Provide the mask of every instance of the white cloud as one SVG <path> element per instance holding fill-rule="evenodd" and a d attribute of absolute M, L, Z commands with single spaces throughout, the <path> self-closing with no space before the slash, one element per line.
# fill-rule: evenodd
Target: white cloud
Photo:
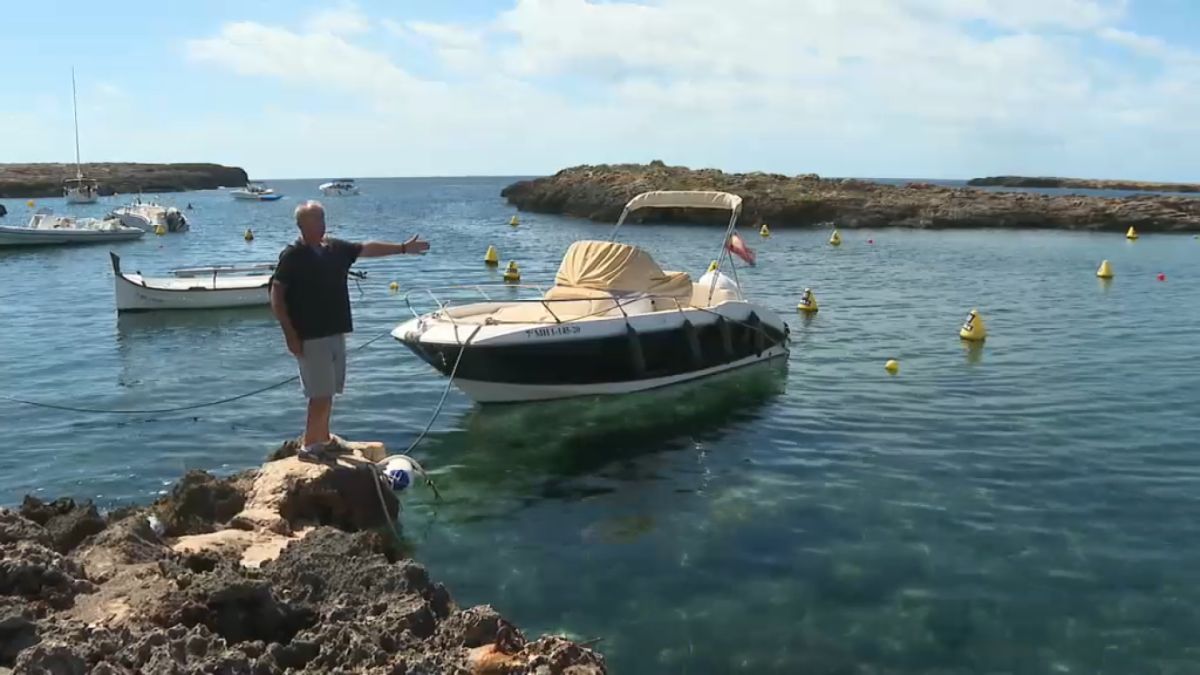
<path fill-rule="evenodd" d="M 370 22 L 357 6 L 352 3 L 344 3 L 340 6 L 319 11 L 310 16 L 306 23 L 308 32 L 350 36 L 370 31 Z"/>
<path fill-rule="evenodd" d="M 386 34 L 403 39 L 404 48 L 388 52 L 348 28 L 368 22 L 308 21 L 300 29 L 249 22 L 228 23 L 215 35 L 188 43 L 192 59 L 240 74 L 358 95 L 367 104 L 355 119 L 357 133 L 342 146 L 377 153 L 383 144 L 400 152 L 461 153 L 462 172 L 546 171 L 580 161 L 664 159 L 736 169 L 937 175 L 1010 171 L 1128 175 L 1119 158 L 1157 147 L 1178 151 L 1179 138 L 1163 132 L 1163 125 L 1194 129 L 1200 113 L 1192 53 L 1121 27 L 1126 4 L 1111 0 L 742 0 L 734 12 L 725 0 L 659 0 L 652 4 L 574 0 L 516 0 L 512 7 L 477 25 L 381 19 Z M 411 49 L 428 48 L 455 78 L 407 69 Z M 1089 48 L 1100 40 L 1123 46 L 1155 62 L 1150 70 Z"/>
<path fill-rule="evenodd" d="M 1121 18 L 1126 10 L 1126 0 L 915 0 L 915 6 L 945 17 L 961 20 L 973 20 L 984 21 L 1004 28 L 1024 30 L 1042 28 L 1056 28 L 1072 30 L 1083 30 L 1107 25 Z"/>
<path fill-rule="evenodd" d="M 238 22 L 225 25 L 216 37 L 188 41 L 186 45 L 187 54 L 191 59 L 220 66 L 241 75 L 267 76 L 302 85 L 310 84 L 337 90 L 347 90 L 372 94 L 382 99 L 407 93 L 415 93 L 425 85 L 381 54 L 351 43 L 346 37 L 325 32 L 299 32 L 252 22 Z"/>

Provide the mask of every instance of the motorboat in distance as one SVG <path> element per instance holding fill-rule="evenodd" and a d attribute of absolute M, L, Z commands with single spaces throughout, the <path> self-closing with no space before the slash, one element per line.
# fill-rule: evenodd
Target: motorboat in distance
<path fill-rule="evenodd" d="M 249 183 L 243 188 L 235 189 L 231 191 L 231 195 L 236 199 L 240 200 L 259 201 L 272 201 L 281 199 L 283 195 L 259 183 Z"/>
<path fill-rule="evenodd" d="M 0 226 L 0 247 L 67 245 L 136 240 L 146 234 L 144 230 L 124 226 L 115 218 L 100 219 L 92 218 L 78 218 L 66 216 L 56 216 L 47 209 L 41 209 L 31 217 L 30 221 L 24 226 Z"/>
<path fill-rule="evenodd" d="M 169 233 L 186 232 L 189 228 L 187 220 L 183 213 L 176 207 L 165 207 L 153 202 L 143 202 L 140 200 L 112 211 L 110 215 L 120 220 L 122 224 L 128 227 L 136 227 L 147 232 L 154 232 L 161 226 L 162 230 Z"/>
<path fill-rule="evenodd" d="M 577 241 L 569 247 L 556 274 L 554 286 L 530 300 L 494 300 L 481 286 L 426 290 L 439 305 L 437 311 L 418 315 L 394 328 L 391 335 L 444 375 L 453 375 L 453 384 L 479 403 L 504 403 L 627 393 L 677 384 L 789 355 L 789 329 L 777 312 L 745 299 L 729 254 L 742 204 L 741 198 L 729 193 L 698 191 L 659 191 L 640 194 L 627 204 L 616 225 L 616 229 L 635 211 L 651 208 L 690 209 L 723 209 L 731 212 L 716 267 L 694 283 L 687 273 L 662 270 L 649 253 L 637 247 L 612 241 Z M 476 288 L 484 301 L 452 306 L 436 295 Z M 721 271 L 727 262 L 731 277 Z"/>
<path fill-rule="evenodd" d="M 139 272 L 127 273 L 122 271 L 120 257 L 109 252 L 114 275 L 116 306 L 117 312 L 129 312 L 174 309 L 209 309 L 263 306 L 269 305 L 269 283 L 276 263 L 253 263 L 241 265 L 220 265 L 177 269 L 173 270 L 165 277 L 146 277 Z"/>
<path fill-rule="evenodd" d="M 319 190 L 326 196 L 352 196 L 360 194 L 359 189 L 353 179 L 339 179 L 337 180 L 324 183 L 319 186 Z"/>

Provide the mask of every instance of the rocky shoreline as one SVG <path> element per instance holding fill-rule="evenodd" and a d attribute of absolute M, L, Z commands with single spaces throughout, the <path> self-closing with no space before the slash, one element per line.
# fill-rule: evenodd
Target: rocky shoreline
<path fill-rule="evenodd" d="M 578 166 L 562 170 L 552 176 L 513 183 L 500 194 L 519 210 L 575 216 L 605 222 L 614 222 L 629 198 L 649 190 L 718 190 L 736 193 L 744 198 L 743 226 L 767 223 L 772 227 L 832 225 L 843 228 L 901 227 L 935 229 L 1002 228 L 1007 229 L 1040 228 L 1119 232 L 1131 226 L 1146 232 L 1200 232 L 1200 199 L 1179 196 L 1139 195 L 1121 198 L 1042 194 L 944 187 L 925 183 L 890 185 L 851 179 L 823 179 L 814 174 L 795 176 L 761 173 L 728 174 L 718 170 L 668 166 L 658 161 L 645 164 Z M 635 220 L 685 220 L 716 223 L 726 222 L 720 214 L 701 212 L 650 212 L 638 214 Z"/>
<path fill-rule="evenodd" d="M 263 467 L 221 479 L 196 470 L 182 477 L 169 494 L 152 505 L 100 515 L 92 504 L 63 499 L 47 503 L 28 496 L 18 511 L 0 508 L 0 672 L 45 674 L 220 673 L 439 673 L 570 675 L 600 675 L 607 672 L 601 655 L 559 636 L 529 640 L 490 607 L 457 608 L 446 589 L 401 551 L 395 538 L 378 531 L 386 521 L 372 473 L 361 466 L 382 449 L 368 445 L 332 464 L 302 462 L 294 456 L 295 445 L 287 442 Z M 399 509 L 393 495 L 383 492 L 392 518 Z"/>
<path fill-rule="evenodd" d="M 991 186 L 1025 188 L 1058 188 L 1132 191 L 1145 192 L 1166 192 L 1195 193 L 1200 192 L 1200 184 L 1152 182 L 1102 179 L 1083 179 L 1051 177 L 1003 176 L 974 178 L 967 181 L 967 186 Z"/>
<path fill-rule="evenodd" d="M 83 175 L 98 181 L 100 194 L 172 192 L 218 188 L 224 186 L 244 186 L 249 178 L 242 168 L 206 163 L 146 164 L 142 163 L 92 163 L 83 165 Z M 38 198 L 63 196 L 63 180 L 75 177 L 76 165 L 47 163 L 43 164 L 0 164 L 0 198 Z"/>

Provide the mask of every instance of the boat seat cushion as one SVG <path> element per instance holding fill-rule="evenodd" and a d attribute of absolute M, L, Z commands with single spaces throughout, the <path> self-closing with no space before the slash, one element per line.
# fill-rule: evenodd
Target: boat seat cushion
<path fill-rule="evenodd" d="M 489 318 L 495 321 L 505 323 L 553 323 L 570 320 L 581 320 L 600 317 L 617 308 L 617 300 L 610 294 L 602 294 L 606 297 L 578 298 L 568 297 L 551 297 L 551 293 L 546 293 L 546 303 L 532 302 L 524 302 L 500 308 L 493 313 Z"/>

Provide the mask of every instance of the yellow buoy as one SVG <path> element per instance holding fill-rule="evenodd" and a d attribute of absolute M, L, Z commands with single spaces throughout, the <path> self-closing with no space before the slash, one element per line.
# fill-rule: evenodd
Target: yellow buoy
<path fill-rule="evenodd" d="M 1136 240 L 1139 236 L 1134 227 L 1130 226 L 1127 231 L 1126 236 L 1127 240 Z"/>
<path fill-rule="evenodd" d="M 769 238 L 771 234 L 768 225 L 764 222 L 760 228 L 760 236 L 764 238 Z"/>
<path fill-rule="evenodd" d="M 510 219 L 509 224 L 513 227 L 517 227 L 519 224 L 519 219 L 517 215 L 513 215 Z"/>
<path fill-rule="evenodd" d="M 35 201 L 31 199 L 32 200 L 27 200 L 26 204 L 28 208 L 34 208 L 36 204 Z"/>
<path fill-rule="evenodd" d="M 801 299 L 797 307 L 798 311 L 805 313 L 816 313 L 818 310 L 818 304 L 810 288 L 805 288 Z"/>
<path fill-rule="evenodd" d="M 248 242 L 254 240 L 254 235 L 251 229 L 248 228 L 244 234 L 244 239 Z"/>
<path fill-rule="evenodd" d="M 833 246 L 841 246 L 842 240 L 839 231 L 835 229 L 832 234 L 829 240 L 829 244 Z"/>
<path fill-rule="evenodd" d="M 399 288 L 399 286 L 398 282 L 394 281 L 392 281 L 389 285 L 389 290 L 393 293 L 398 292 Z"/>
<path fill-rule="evenodd" d="M 154 230 L 154 234 L 160 236 L 165 235 L 167 231 L 163 224 L 160 223 L 155 225 Z"/>
<path fill-rule="evenodd" d="M 971 341 L 984 341 L 987 335 L 986 327 L 982 318 L 976 309 L 972 309 L 960 330 L 960 338 Z"/>
<path fill-rule="evenodd" d="M 713 259 L 708 267 L 707 272 L 712 272 L 717 271 L 718 267 L 718 261 Z"/>
<path fill-rule="evenodd" d="M 893 375 L 897 374 L 899 370 L 899 364 L 897 360 L 893 359 L 889 359 L 885 364 L 885 370 L 889 373 Z"/>
<path fill-rule="evenodd" d="M 489 245 L 485 253 L 484 261 L 486 265 L 495 266 L 499 264 L 498 256 L 498 252 L 494 245 Z"/>
<path fill-rule="evenodd" d="M 514 282 L 520 280 L 520 272 L 516 262 L 511 260 L 503 274 L 503 279 L 507 282 Z"/>
<path fill-rule="evenodd" d="M 1111 279 L 1114 275 L 1112 268 L 1108 260 L 1103 260 L 1100 265 L 1096 273 L 1096 276 L 1102 279 Z"/>

